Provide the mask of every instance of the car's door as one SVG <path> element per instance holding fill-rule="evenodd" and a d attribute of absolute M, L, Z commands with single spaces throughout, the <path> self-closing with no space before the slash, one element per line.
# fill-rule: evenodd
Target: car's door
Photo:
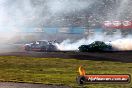
<path fill-rule="evenodd" d="M 36 42 L 32 44 L 32 49 L 33 51 L 37 51 L 41 50 L 41 48 L 39 42 L 36 41 Z"/>

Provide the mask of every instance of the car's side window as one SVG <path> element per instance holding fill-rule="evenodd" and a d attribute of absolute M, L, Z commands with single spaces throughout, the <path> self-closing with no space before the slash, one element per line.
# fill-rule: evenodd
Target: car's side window
<path fill-rule="evenodd" d="M 44 41 L 45 42 L 42 42 L 43 47 L 44 46 L 48 45 L 48 43 Z"/>
<path fill-rule="evenodd" d="M 38 46 L 40 44 L 37 40 L 36 43 Z"/>

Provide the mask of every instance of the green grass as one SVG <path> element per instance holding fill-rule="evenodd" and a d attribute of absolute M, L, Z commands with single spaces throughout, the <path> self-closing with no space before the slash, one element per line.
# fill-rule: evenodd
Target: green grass
<path fill-rule="evenodd" d="M 83 65 L 86 70 L 87 74 L 131 74 L 132 76 L 132 63 L 113 62 L 107 61 L 99 61 L 83 60 L 71 59 L 53 58 L 43 58 L 25 57 L 7 56 L 0 56 L 0 81 L 5 82 L 18 82 L 37 83 L 49 84 L 62 85 L 67 85 L 73 87 L 81 87 L 78 85 L 77 84 L 75 79 L 78 74 L 78 67 L 81 65 Z M 128 88 L 132 87 L 132 83 L 130 84 L 91 84 L 85 85 L 82 87 L 87 88 Z"/>

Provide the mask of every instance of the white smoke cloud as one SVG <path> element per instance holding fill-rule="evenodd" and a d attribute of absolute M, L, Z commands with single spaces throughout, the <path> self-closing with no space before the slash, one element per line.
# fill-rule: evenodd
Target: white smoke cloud
<path fill-rule="evenodd" d="M 99 0 L 96 0 L 56 0 L 45 0 L 45 2 L 42 1 L 44 0 L 36 0 L 39 4 L 35 5 L 32 3 L 36 1 L 34 0 L 0 0 L 0 37 L 4 39 L 3 37 L 10 38 L 18 32 L 20 32 L 24 29 L 28 30 L 30 26 L 31 27 L 44 27 L 40 25 L 43 24 L 44 24 L 49 17 L 50 20 L 50 17 L 57 14 L 58 15 L 60 15 L 64 13 L 69 14 L 76 11 L 81 11 L 92 7 L 93 3 L 95 5 L 95 2 Z M 109 36 L 105 36 L 105 34 L 98 34 L 98 33 L 93 36 L 87 37 L 86 39 L 84 38 L 75 42 L 73 42 L 69 40 L 65 40 L 60 44 L 58 46 L 59 49 L 62 50 L 77 50 L 80 45 L 84 44 L 88 44 L 94 41 L 103 41 L 107 43 L 107 42 L 111 41 L 111 44 L 116 48 L 122 50 L 131 50 L 132 48 L 132 41 L 130 36 L 126 38 L 124 38 L 122 37 L 120 32 L 117 32 L 113 35 Z M 117 14 L 121 14 L 119 13 L 125 14 L 124 11 L 124 10 L 129 9 L 127 6 L 129 4 L 128 0 L 122 0 L 121 3 L 120 7 L 117 8 L 117 10 L 121 10 L 120 9 L 122 10 L 118 12 L 118 11 L 113 10 L 112 13 L 113 15 L 113 12 L 117 12 Z M 124 7 L 124 2 L 126 6 Z M 128 11 L 126 12 L 130 12 L 132 11 Z M 95 8 L 97 7 L 93 7 Z"/>
<path fill-rule="evenodd" d="M 123 51 L 124 50 L 132 50 L 132 39 L 128 37 L 129 38 L 124 38 L 116 40 L 111 42 L 112 46 L 117 50 Z"/>
<path fill-rule="evenodd" d="M 84 1 L 78 0 L 56 0 L 52 1 L 54 0 L 49 0 L 49 2 L 47 3 L 51 12 L 51 13 L 55 14 L 53 13 L 60 13 L 58 14 L 63 13 L 71 13 L 76 11 L 80 11 L 85 9 L 89 7 L 91 7 L 89 6 L 95 3 L 95 0 L 89 0 L 85 1 L 85 0 Z"/>
<path fill-rule="evenodd" d="M 14 33 L 23 31 L 23 29 L 24 29 L 28 30 L 31 26 L 32 28 L 36 27 L 39 28 L 37 27 L 43 28 L 43 26 L 42 25 L 46 23 L 47 19 L 50 19 L 51 17 L 52 16 L 56 14 L 56 15 L 60 15 L 64 13 L 71 13 L 75 10 L 76 11 L 80 11 L 87 8 L 90 5 L 94 3 L 94 0 L 93 1 L 89 0 L 89 3 L 88 1 L 72 0 L 44 0 L 46 1 L 40 0 L 0 0 L 0 32 L 4 32 L 5 33 L 10 32 L 10 35 L 7 36 L 14 35 Z"/>
<path fill-rule="evenodd" d="M 82 45 L 87 45 L 95 41 L 102 41 L 106 43 L 107 44 L 108 44 L 112 45 L 113 49 L 114 50 L 119 51 L 128 50 L 132 50 L 132 36 L 130 35 L 126 36 L 125 38 L 122 36 L 120 31 L 116 31 L 118 32 L 114 32 L 116 33 L 112 35 L 107 35 L 107 36 L 104 34 L 102 33 L 98 34 L 100 33 L 96 33 L 92 36 L 78 40 L 78 41 L 71 43 L 73 42 L 68 39 L 63 41 L 62 43 L 58 44 L 57 45 L 58 49 L 65 51 L 67 51 L 72 50 L 70 51 L 74 50 L 78 50 L 78 47 Z"/>

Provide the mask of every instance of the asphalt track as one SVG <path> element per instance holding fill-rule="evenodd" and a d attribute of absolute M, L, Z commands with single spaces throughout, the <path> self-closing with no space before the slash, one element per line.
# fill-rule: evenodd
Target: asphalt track
<path fill-rule="evenodd" d="M 22 44 L 4 44 L 6 45 L 1 45 L 0 50 L 0 56 L 29 56 L 33 57 L 48 58 L 62 58 L 71 59 L 75 58 L 73 59 L 88 60 L 103 61 L 114 61 L 114 62 L 116 61 L 121 62 L 132 63 L 132 51 L 121 51 L 115 52 L 117 51 L 109 52 L 85 52 L 71 51 L 67 51 L 51 52 L 42 52 L 28 51 L 30 52 L 25 51 L 23 46 L 25 45 Z"/>
<path fill-rule="evenodd" d="M 28 51 L 24 51 L 20 52 L 8 52 L 0 53 L 0 56 L 24 56 L 33 57 L 48 58 L 59 58 L 74 59 L 72 58 L 82 60 L 87 60 L 102 61 L 108 61 L 119 62 L 132 63 L 132 51 L 128 51 L 114 52 L 82 52 L 72 51 L 68 51 L 52 52 L 38 52 L 32 51 L 26 52 Z"/>

